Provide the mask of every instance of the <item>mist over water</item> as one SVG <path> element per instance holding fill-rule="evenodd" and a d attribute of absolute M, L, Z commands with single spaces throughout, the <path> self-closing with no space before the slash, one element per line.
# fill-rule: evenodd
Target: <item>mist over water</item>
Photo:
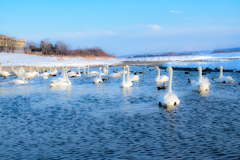
<path fill-rule="evenodd" d="M 167 93 L 167 90 L 157 90 L 158 85 L 154 81 L 157 75 L 157 70 L 151 71 L 146 67 L 134 67 L 130 66 L 130 70 L 137 71 L 141 71 L 146 70 L 145 74 L 139 74 L 140 78 L 139 82 L 133 82 L 132 88 L 121 88 L 122 78 L 109 78 L 109 81 L 98 84 L 92 83 L 94 78 L 85 78 L 81 77 L 69 78 L 72 83 L 71 87 L 53 88 L 49 87 L 50 81 L 56 77 L 50 77 L 46 81 L 41 77 L 28 80 L 28 84 L 24 85 L 9 85 L 7 80 L 0 78 L 0 159 L 71 159 L 75 158 L 84 159 L 174 159 L 180 158 L 183 159 L 235 159 L 240 157 L 240 132 L 240 110 L 239 106 L 240 102 L 240 95 L 238 82 L 240 81 L 240 74 L 235 72 L 224 72 L 223 75 L 230 75 L 235 80 L 233 84 L 222 84 L 211 80 L 211 78 L 217 77 L 220 73 L 214 72 L 203 76 L 210 79 L 210 92 L 202 94 L 191 91 L 191 84 L 187 83 L 187 79 L 198 80 L 198 72 L 192 72 L 188 75 L 184 74 L 184 71 L 173 71 L 173 93 L 177 95 L 181 102 L 179 106 L 172 108 L 163 108 L 158 106 L 158 99 L 162 94 Z M 122 67 L 109 67 L 109 74 L 114 70 L 122 70 Z M 167 75 L 168 73 L 161 70 L 161 75 Z M 13 77 L 9 77 L 6 79 L 13 79 Z M 93 69 L 98 71 L 98 67 Z"/>

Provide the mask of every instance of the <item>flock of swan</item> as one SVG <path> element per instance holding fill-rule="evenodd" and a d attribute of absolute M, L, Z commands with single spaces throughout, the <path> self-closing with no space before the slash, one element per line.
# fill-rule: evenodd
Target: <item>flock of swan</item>
<path fill-rule="evenodd" d="M 71 86 L 71 81 L 70 83 L 69 77 L 81 77 L 83 72 L 83 77 L 87 78 L 91 77 L 95 77 L 93 83 L 97 84 L 101 83 L 105 80 L 108 80 L 108 77 L 102 80 L 102 76 L 107 76 L 108 74 L 108 65 L 104 65 L 103 73 L 102 71 L 102 67 L 99 67 L 99 71 L 95 71 L 89 72 L 89 65 L 87 65 L 88 71 L 85 71 L 86 67 L 83 67 L 84 71 L 80 73 L 80 67 L 78 67 L 78 72 L 71 71 L 66 67 L 62 67 L 62 78 L 57 78 L 51 81 L 50 87 L 58 87 Z M 13 66 L 11 61 L 7 61 L 11 64 L 11 72 L 2 71 L 2 66 L 0 62 L 0 75 L 4 77 L 12 76 L 16 76 L 19 78 L 9 81 L 10 84 L 25 84 L 28 82 L 24 79 L 28 79 L 41 76 L 45 79 L 48 79 L 48 76 L 55 76 L 59 74 L 56 69 L 52 69 L 50 68 L 50 72 L 46 72 L 43 67 L 43 73 L 39 76 L 39 70 L 32 72 L 30 65 L 30 72 L 26 72 L 22 67 L 18 70 L 13 70 Z M 155 77 L 155 82 L 164 83 L 168 82 L 168 92 L 161 95 L 158 101 L 160 106 L 176 106 L 180 104 L 180 101 L 176 95 L 172 93 L 172 82 L 173 70 L 171 66 L 167 66 L 167 72 L 169 73 L 169 77 L 165 75 L 160 76 L 160 70 L 158 66 L 154 67 L 158 70 L 158 74 L 156 78 Z M 115 71 L 117 73 L 112 73 L 108 76 L 112 77 L 119 77 L 123 76 L 121 87 L 126 88 L 124 87 L 129 87 L 133 86 L 132 81 L 139 81 L 139 75 L 130 75 L 130 70 L 128 65 L 123 66 L 123 70 L 119 72 Z M 210 84 L 209 79 L 202 76 L 202 67 L 199 65 L 198 70 L 199 75 L 198 80 L 191 81 L 192 89 L 194 91 L 200 92 L 204 92 L 209 91 Z M 233 78 L 229 76 L 227 77 L 223 76 L 223 67 L 219 65 L 220 72 L 219 77 L 214 81 L 224 83 L 232 83 L 234 82 Z M 164 85 L 161 89 L 167 89 L 166 85 Z M 127 77 L 124 75 L 127 74 Z M 124 70 L 127 69 L 127 71 Z"/>

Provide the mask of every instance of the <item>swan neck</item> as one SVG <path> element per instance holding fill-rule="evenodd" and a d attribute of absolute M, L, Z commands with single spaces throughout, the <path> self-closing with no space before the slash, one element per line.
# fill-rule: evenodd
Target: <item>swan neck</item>
<path fill-rule="evenodd" d="M 99 69 L 99 79 L 101 79 L 101 66 Z"/>
<path fill-rule="evenodd" d="M 156 67 L 158 71 L 158 76 L 156 77 L 160 77 L 160 70 L 158 66 Z"/>
<path fill-rule="evenodd" d="M 223 68 L 224 67 L 220 66 L 220 77 L 224 76 L 223 75 Z"/>
<path fill-rule="evenodd" d="M 124 74 L 125 70 L 125 67 L 123 70 L 123 77 L 122 86 L 125 86 L 125 72 Z"/>
<path fill-rule="evenodd" d="M 129 70 L 129 66 L 128 65 L 127 72 L 127 80 L 129 80 L 129 74 L 130 74 Z M 124 74 L 125 74 L 125 73 L 124 72 Z"/>
<path fill-rule="evenodd" d="M 168 93 L 171 93 L 172 91 L 172 76 L 173 72 L 171 66 L 169 69 L 169 80 L 168 89 Z"/>
<path fill-rule="evenodd" d="M 84 76 L 86 74 L 85 71 L 85 65 L 84 68 Z"/>
<path fill-rule="evenodd" d="M 107 66 L 107 76 L 108 74 L 108 64 Z"/>
<path fill-rule="evenodd" d="M 13 72 L 13 66 L 11 61 L 10 61 L 12 70 Z"/>
<path fill-rule="evenodd" d="M 69 80 L 67 73 L 67 67 L 65 72 L 67 80 L 67 81 L 70 85 L 71 83 Z"/>
<path fill-rule="evenodd" d="M 78 67 L 78 74 L 80 74 L 80 67 Z"/>
<path fill-rule="evenodd" d="M 2 64 L 0 64 L 0 73 L 2 69 Z"/>

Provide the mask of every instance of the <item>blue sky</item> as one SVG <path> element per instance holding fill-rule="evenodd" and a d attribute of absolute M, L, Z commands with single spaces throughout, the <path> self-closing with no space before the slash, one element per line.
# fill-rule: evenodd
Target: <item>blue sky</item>
<path fill-rule="evenodd" d="M 67 0 L 60 0 L 56 1 L 52 0 L 1 0 L 0 19 L 0 34 L 5 34 L 29 41 L 34 41 L 38 43 L 42 40 L 47 39 L 54 44 L 57 41 L 63 41 L 68 44 L 71 44 L 71 49 L 91 47 L 99 47 L 109 53 L 113 53 L 118 56 L 131 54 L 154 53 L 173 51 L 189 51 L 236 47 L 240 46 L 240 0 L 203 0 L 199 1 L 185 0 L 150 0 L 146 1 L 138 0 L 121 0 L 117 1 L 111 0 Z"/>

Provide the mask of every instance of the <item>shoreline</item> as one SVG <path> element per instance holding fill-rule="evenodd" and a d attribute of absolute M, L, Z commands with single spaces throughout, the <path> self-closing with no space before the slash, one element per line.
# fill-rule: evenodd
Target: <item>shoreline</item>
<path fill-rule="evenodd" d="M 168 67 L 161 66 L 165 63 L 170 61 L 122 61 L 122 63 L 117 64 L 109 65 L 109 67 L 114 67 L 128 65 L 133 66 L 137 66 L 152 67 L 159 66 L 160 69 L 165 69 Z M 187 71 L 197 71 L 197 68 L 181 67 L 173 67 L 172 66 L 173 70 Z M 51 66 L 46 67 L 38 66 L 40 67 L 32 66 L 31 67 L 32 71 L 37 71 L 38 67 L 40 72 L 41 71 L 44 69 L 42 69 L 43 67 L 46 71 L 50 70 L 50 67 Z M 14 70 L 18 70 L 22 67 L 23 67 L 26 72 L 28 72 L 30 71 L 30 67 L 29 66 L 13 66 Z M 6 71 L 11 72 L 11 66 L 2 66 L 2 71 Z M 213 72 L 219 72 L 219 69 L 208 69 L 207 67 L 206 71 Z M 102 67 L 103 65 L 103 64 L 101 65 L 89 65 L 90 68 Z M 224 69 L 223 72 L 232 72 L 235 70 L 233 69 Z M 62 66 L 58 66 L 54 67 L 51 67 L 53 69 L 61 69 L 62 67 Z M 77 68 L 77 66 L 67 66 L 69 68 Z M 196 62 L 196 60 L 192 60 L 194 61 L 187 61 L 190 62 Z M 81 68 L 83 68 L 82 66 Z"/>

